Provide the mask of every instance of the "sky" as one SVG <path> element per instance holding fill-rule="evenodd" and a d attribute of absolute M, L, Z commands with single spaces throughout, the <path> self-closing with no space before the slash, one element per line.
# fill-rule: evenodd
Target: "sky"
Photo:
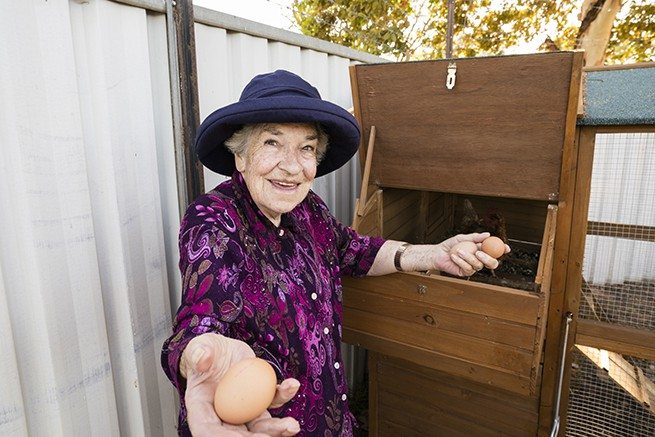
<path fill-rule="evenodd" d="M 292 21 L 291 6 L 292 0 L 193 0 L 193 4 L 206 8 L 215 10 L 279 28 L 292 31 L 299 32 Z"/>

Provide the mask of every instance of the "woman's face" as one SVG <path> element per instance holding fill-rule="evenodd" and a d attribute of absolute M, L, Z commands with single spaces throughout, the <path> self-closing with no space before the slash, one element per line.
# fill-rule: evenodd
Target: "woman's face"
<path fill-rule="evenodd" d="M 317 153 L 318 137 L 315 129 L 312 125 L 283 123 L 281 124 L 270 124 L 258 134 L 251 137 L 244 153 L 235 156 L 236 167 L 242 174 L 254 201 L 264 214 L 277 226 L 280 222 L 281 214 L 291 211 L 306 197 L 315 177 L 317 168 Z"/>

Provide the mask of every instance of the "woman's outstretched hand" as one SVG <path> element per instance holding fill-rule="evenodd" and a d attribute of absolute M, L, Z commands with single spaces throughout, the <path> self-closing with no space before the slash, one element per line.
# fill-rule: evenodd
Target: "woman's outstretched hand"
<path fill-rule="evenodd" d="M 267 409 L 257 418 L 243 425 L 233 425 L 222 422 L 215 412 L 213 404 L 215 391 L 218 383 L 232 365 L 244 359 L 255 357 L 253 350 L 244 342 L 213 333 L 206 333 L 192 339 L 184 350 L 180 364 L 180 372 L 187 382 L 185 397 L 188 423 L 193 437 L 216 436 L 250 436 L 265 437 L 292 436 L 301 431 L 298 422 L 292 418 L 272 418 Z M 294 397 L 299 387 L 299 381 L 290 378 L 283 381 L 277 387 L 275 396 L 270 407 L 279 407 Z"/>
<path fill-rule="evenodd" d="M 497 259 L 480 250 L 481 242 L 491 235 L 487 232 L 482 233 L 460 234 L 443 241 L 438 245 L 439 249 L 437 252 L 436 267 L 439 270 L 453 275 L 462 276 L 470 276 L 485 267 L 493 270 L 497 268 L 499 263 Z M 478 249 L 475 253 L 471 253 L 464 251 L 458 251 L 452 252 L 453 246 L 465 241 L 470 241 L 476 244 Z M 510 252 L 510 247 L 505 244 L 505 254 Z"/>

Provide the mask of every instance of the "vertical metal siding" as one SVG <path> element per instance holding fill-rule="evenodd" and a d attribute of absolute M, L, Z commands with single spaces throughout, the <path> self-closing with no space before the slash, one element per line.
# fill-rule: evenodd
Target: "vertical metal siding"
<path fill-rule="evenodd" d="M 651 133 L 616 133 L 612 134 L 598 134 L 596 138 L 589 210 L 589 221 L 655 227 L 655 210 L 652 200 L 652 195 L 655 185 L 655 155 L 654 151 L 655 135 Z M 655 242 L 590 235 L 586 239 L 585 260 L 583 275 L 587 281 L 599 284 L 649 280 L 655 279 Z"/>
<path fill-rule="evenodd" d="M 1 300 L 7 304 L 0 312 L 3 324 L 11 327 L 3 332 L 3 377 L 14 374 L 9 390 L 0 390 L 0 435 L 173 435 L 175 401 L 168 382 L 159 368 L 159 349 L 170 328 L 170 309 L 165 257 L 157 152 L 158 148 L 149 59 L 148 16 L 144 10 L 106 1 L 84 3 L 59 1 L 41 2 L 3 2 L 0 10 L 3 47 L 1 71 L 2 103 L 2 189 Z"/>
<path fill-rule="evenodd" d="M 0 138 L 0 322 L 0 372 L 4 382 L 0 395 L 0 436 L 124 435 L 128 436 L 175 435 L 176 405 L 174 390 L 159 367 L 159 351 L 170 331 L 171 313 L 180 302 L 177 241 L 179 222 L 165 14 L 163 1 L 32 1 L 0 3 Z M 352 105 L 348 72 L 349 58 L 306 48 L 323 42 L 262 27 L 264 33 L 279 35 L 285 42 L 205 24 L 196 24 L 196 37 L 201 119 L 217 108 L 237 100 L 241 90 L 253 75 L 283 67 L 300 74 L 316 85 L 323 96 L 347 109 Z M 355 158 L 340 171 L 317 180 L 315 189 L 343 222 L 350 222 L 354 194 L 359 180 Z M 216 185 L 223 178 L 206 173 L 207 189 Z"/>

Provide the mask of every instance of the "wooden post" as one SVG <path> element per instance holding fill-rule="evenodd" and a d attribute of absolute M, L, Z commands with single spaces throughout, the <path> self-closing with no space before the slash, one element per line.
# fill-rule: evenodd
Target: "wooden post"
<path fill-rule="evenodd" d="M 360 197 L 356 199 L 355 208 L 355 213 L 353 219 L 352 227 L 356 229 L 360 219 L 364 212 L 368 198 L 368 187 L 370 175 L 370 171 L 375 140 L 376 129 L 375 126 L 371 126 L 364 168 L 364 173 L 362 179 L 360 190 Z"/>
<path fill-rule="evenodd" d="M 204 180 L 202 167 L 193 150 L 197 128 L 199 124 L 199 106 L 194 29 L 193 5 L 191 0 L 167 0 L 166 5 L 169 54 L 169 63 L 171 79 L 171 85 L 174 138 L 177 171 L 178 199 L 180 210 L 181 217 L 191 201 L 204 192 Z"/>
<path fill-rule="evenodd" d="M 583 151 L 579 151 L 580 141 L 575 124 L 581 80 L 582 52 L 575 52 L 567 113 L 567 129 L 565 133 L 565 150 L 562 161 L 562 167 L 554 258 L 545 345 L 539 419 L 539 435 L 550 435 L 552 421 L 555 414 L 553 410 L 555 399 L 562 338 L 564 315 L 569 311 L 576 315 L 578 310 L 581 282 L 582 258 L 585 242 L 588 199 L 583 205 L 574 202 L 578 201 L 583 202 L 588 197 L 593 149 L 583 147 Z M 560 413 L 562 420 L 560 430 L 566 429 L 565 416 L 568 405 L 568 380 L 570 373 L 568 366 L 565 370 Z M 576 319 L 574 316 L 567 350 L 571 351 L 575 337 Z M 567 361 L 569 365 L 572 354 L 567 354 Z"/>

